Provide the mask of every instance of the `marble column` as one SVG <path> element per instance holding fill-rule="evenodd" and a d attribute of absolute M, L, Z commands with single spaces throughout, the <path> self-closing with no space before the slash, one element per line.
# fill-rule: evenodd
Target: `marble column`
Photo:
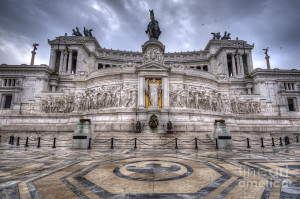
<path fill-rule="evenodd" d="M 236 66 L 237 70 L 237 74 L 241 74 L 240 66 L 240 62 L 239 55 L 238 54 L 234 54 L 236 55 L 234 56 L 235 58 L 236 64 L 237 68 Z"/>
<path fill-rule="evenodd" d="M 73 53 L 71 49 L 69 49 L 69 55 L 68 68 L 67 74 L 71 74 L 72 62 L 72 55 Z"/>
<path fill-rule="evenodd" d="M 240 67 L 240 71 L 243 76 L 246 74 L 243 72 L 245 72 L 243 64 L 243 60 L 241 55 L 239 55 Z"/>
<path fill-rule="evenodd" d="M 226 52 L 223 56 L 223 73 L 227 75 L 228 76 L 229 76 L 228 67 L 227 55 Z"/>
<path fill-rule="evenodd" d="M 34 63 L 36 52 L 35 51 L 31 51 L 32 54 L 31 61 L 30 65 L 34 65 Z"/>
<path fill-rule="evenodd" d="M 234 53 L 231 54 L 232 64 L 233 76 L 236 77 L 236 73 L 237 74 L 235 60 Z"/>
<path fill-rule="evenodd" d="M 66 51 L 65 49 L 64 54 L 63 65 L 62 72 L 65 73 L 66 73 L 67 59 L 68 55 L 67 57 L 68 53 L 67 49 Z"/>
<path fill-rule="evenodd" d="M 251 72 L 252 74 L 253 69 L 252 54 L 251 52 L 247 54 L 248 68 L 249 75 Z"/>
<path fill-rule="evenodd" d="M 60 57 L 59 68 L 58 66 L 59 70 L 58 69 L 59 73 L 61 73 L 63 69 L 62 70 L 63 66 L 63 62 L 64 54 L 64 50 L 60 50 Z"/>
<path fill-rule="evenodd" d="M 145 90 L 144 92 L 145 77 L 143 76 L 139 76 L 138 91 L 138 100 L 139 108 L 145 108 Z"/>
<path fill-rule="evenodd" d="M 55 69 L 56 55 L 56 49 L 51 49 L 50 59 L 49 63 L 49 67 L 54 71 Z"/>
<path fill-rule="evenodd" d="M 168 77 L 163 77 L 162 80 L 162 101 L 163 99 L 162 104 L 162 108 L 167 109 L 169 108 L 169 81 Z"/>
<path fill-rule="evenodd" d="M 80 64 L 81 54 L 79 50 L 77 50 L 77 56 L 76 65 L 76 69 L 74 73 L 75 75 L 76 73 L 80 68 L 81 67 Z"/>

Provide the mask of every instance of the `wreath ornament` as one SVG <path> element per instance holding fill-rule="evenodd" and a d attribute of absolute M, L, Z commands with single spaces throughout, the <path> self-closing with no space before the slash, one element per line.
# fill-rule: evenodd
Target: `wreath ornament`
<path fill-rule="evenodd" d="M 154 114 L 153 113 L 150 117 L 150 119 L 148 123 L 150 128 L 153 129 L 157 129 L 159 125 L 158 119 L 156 115 Z"/>

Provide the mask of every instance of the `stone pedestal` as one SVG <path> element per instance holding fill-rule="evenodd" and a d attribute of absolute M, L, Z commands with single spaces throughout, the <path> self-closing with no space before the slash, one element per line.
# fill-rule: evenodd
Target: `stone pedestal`
<path fill-rule="evenodd" d="M 87 149 L 89 145 L 89 139 L 92 138 L 92 134 L 91 123 L 90 119 L 80 119 L 80 122 L 77 129 L 75 131 L 72 138 L 72 148 L 81 149 Z"/>
<path fill-rule="evenodd" d="M 217 139 L 218 144 L 218 148 L 221 149 L 231 148 L 232 144 L 232 140 L 230 132 L 227 129 L 225 122 L 225 120 L 220 119 L 216 119 L 214 124 L 213 139 L 215 140 Z"/>
<path fill-rule="evenodd" d="M 148 124 L 145 128 L 145 133 L 166 133 L 165 128 L 164 130 L 163 126 L 159 126 L 155 129 L 151 129 Z"/>

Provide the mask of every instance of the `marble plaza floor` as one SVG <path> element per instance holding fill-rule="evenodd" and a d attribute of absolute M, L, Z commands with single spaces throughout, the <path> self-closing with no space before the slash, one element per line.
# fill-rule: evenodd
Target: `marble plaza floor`
<path fill-rule="evenodd" d="M 243 199 L 260 198 L 300 198 L 300 143 L 293 143 L 288 146 L 269 147 L 252 149 L 240 148 L 224 151 L 214 149 L 188 150 L 161 149 L 99 150 L 74 150 L 67 148 L 56 148 L 16 147 L 1 142 L 0 149 L 0 198 L 64 198 L 68 199 L 73 198 L 167 198 L 173 199 L 178 198 L 239 198 Z"/>

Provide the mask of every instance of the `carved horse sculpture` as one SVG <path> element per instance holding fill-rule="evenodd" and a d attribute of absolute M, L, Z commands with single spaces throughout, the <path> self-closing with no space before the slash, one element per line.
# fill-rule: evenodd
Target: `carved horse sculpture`
<path fill-rule="evenodd" d="M 153 10 L 149 10 L 150 12 L 150 17 L 151 21 L 149 23 L 146 31 L 145 31 L 148 35 L 149 39 L 153 38 L 158 39 L 161 33 L 159 26 L 158 20 L 157 22 L 155 19 Z"/>
<path fill-rule="evenodd" d="M 222 40 L 227 40 L 232 39 L 230 37 L 230 33 L 226 33 L 228 32 L 226 31 L 225 30 L 224 35 L 221 39 Z"/>
<path fill-rule="evenodd" d="M 83 36 L 80 32 L 78 27 L 76 27 L 76 32 L 73 28 L 72 31 L 73 31 L 72 35 L 77 36 Z"/>
<path fill-rule="evenodd" d="M 85 36 L 89 36 L 92 37 L 93 36 L 92 33 L 93 29 L 86 29 L 84 26 L 84 34 Z"/>
<path fill-rule="evenodd" d="M 216 33 L 210 33 L 213 34 L 213 40 L 219 40 L 221 36 L 220 33 L 220 32 Z"/>

